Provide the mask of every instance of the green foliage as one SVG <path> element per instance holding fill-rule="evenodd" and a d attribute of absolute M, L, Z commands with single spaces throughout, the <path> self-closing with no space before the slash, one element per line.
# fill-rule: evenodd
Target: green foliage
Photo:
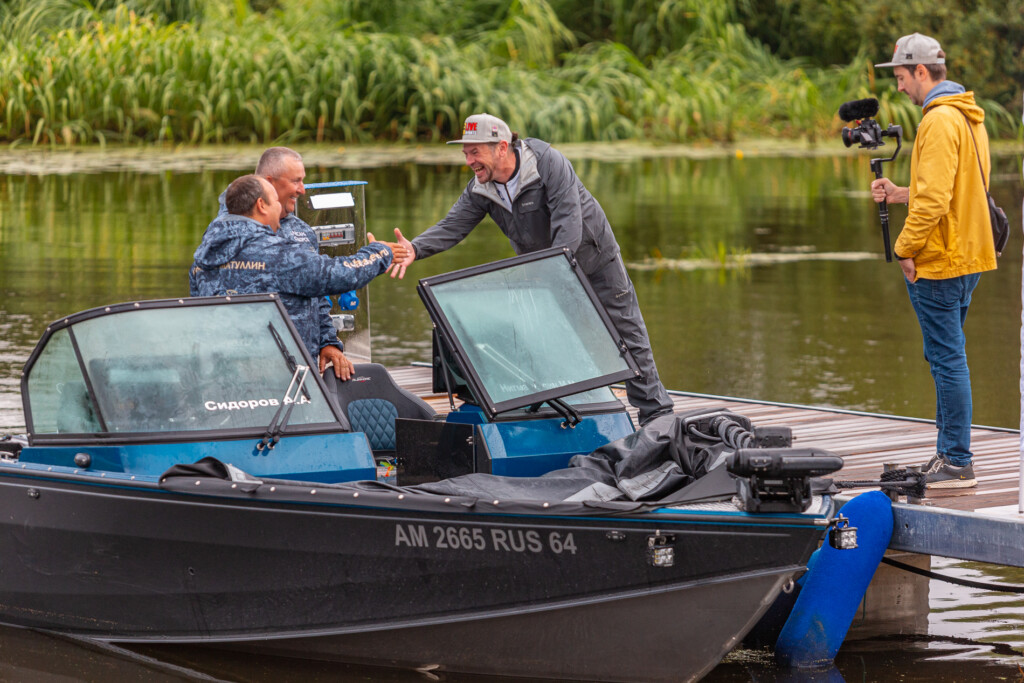
<path fill-rule="evenodd" d="M 157 142 L 441 140 L 458 131 L 466 115 L 485 110 L 501 116 L 523 134 L 557 141 L 644 138 L 663 141 L 732 140 L 753 136 L 835 138 L 839 124 L 834 115 L 842 101 L 871 95 L 882 100 L 883 117 L 913 131 L 921 112 L 896 91 L 889 74 L 874 74 L 870 65 L 878 50 L 854 43 L 843 27 L 836 27 L 827 49 L 854 49 L 838 67 L 821 64 L 821 51 L 798 57 L 795 45 L 777 43 L 761 0 L 595 0 L 435 0 L 0 0 L 0 140 L 65 145 L 98 142 Z M 996 97 L 981 92 L 991 131 L 1014 136 L 1019 126 Z M 781 3 L 796 24 L 811 30 L 824 29 L 799 1 Z M 826 0 L 821 14 L 841 19 L 839 0 Z M 739 21 L 766 20 L 754 34 Z M 976 47 L 995 59 L 994 42 Z"/>
<path fill-rule="evenodd" d="M 741 20 L 752 36 L 765 43 L 781 58 L 804 57 L 817 66 L 848 63 L 852 55 L 862 53 L 873 63 L 887 62 L 898 37 L 917 31 L 937 38 L 946 52 L 950 78 L 980 93 L 984 99 L 1002 107 L 1019 108 L 1024 80 L 1024 0 L 903 0 L 861 0 L 854 4 L 841 0 L 744 0 L 739 9 Z M 891 71 L 885 68 L 872 76 L 884 80 L 891 79 Z"/>
<path fill-rule="evenodd" d="M 40 34 L 62 29 L 86 29 L 94 24 L 114 21 L 119 12 L 133 13 L 138 16 L 149 17 L 162 23 L 189 21 L 198 21 L 202 15 L 201 0 L 7 0 L 0 4 L 0 36 L 12 41 L 29 39 Z"/>

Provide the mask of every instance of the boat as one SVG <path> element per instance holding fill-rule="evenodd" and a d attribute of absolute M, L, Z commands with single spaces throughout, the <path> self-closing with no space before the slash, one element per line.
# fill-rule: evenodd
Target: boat
<path fill-rule="evenodd" d="M 780 429 L 758 429 L 742 416 L 720 411 L 661 417 L 639 430 L 609 387 L 633 375 L 636 366 L 568 249 L 553 249 L 421 280 L 418 289 L 433 322 L 433 380 L 454 408 L 443 416 L 399 387 L 382 366 L 360 365 L 349 382 L 319 376 L 277 296 L 271 293 L 129 302 L 83 311 L 51 323 L 25 365 L 21 385 L 27 432 L 0 442 L 0 622 L 112 644 L 198 644 L 287 656 L 477 674 L 601 680 L 696 680 L 713 668 L 801 572 L 837 518 L 827 483 L 817 478 L 841 467 L 841 459 L 824 452 L 794 448 Z"/>

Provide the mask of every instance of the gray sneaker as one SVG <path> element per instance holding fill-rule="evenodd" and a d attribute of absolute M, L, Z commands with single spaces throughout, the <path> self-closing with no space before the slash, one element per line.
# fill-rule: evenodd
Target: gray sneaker
<path fill-rule="evenodd" d="M 922 467 L 922 473 L 926 474 L 930 474 L 938 471 L 943 464 L 946 464 L 946 460 L 942 455 L 937 453 Z"/>
<path fill-rule="evenodd" d="M 926 478 L 926 487 L 930 489 L 963 488 L 972 488 L 977 486 L 977 480 L 975 476 L 972 463 L 962 467 L 956 467 L 942 460 L 941 465 L 934 471 L 928 472 Z"/>

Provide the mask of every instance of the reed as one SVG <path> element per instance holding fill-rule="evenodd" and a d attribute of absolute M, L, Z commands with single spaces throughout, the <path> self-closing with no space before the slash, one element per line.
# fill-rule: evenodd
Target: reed
<path fill-rule="evenodd" d="M 264 0 L 272 8 L 263 14 L 243 0 L 9 0 L 0 4 L 0 141 L 53 145 L 98 143 L 359 142 L 374 140 L 437 141 L 457 133 L 465 116 L 483 109 L 502 116 L 522 133 L 556 141 L 646 139 L 665 141 L 732 140 L 747 136 L 833 138 L 839 126 L 834 114 L 843 100 L 880 94 L 885 116 L 912 131 L 919 112 L 887 83 L 871 83 L 867 58 L 860 56 L 843 68 L 818 68 L 801 59 L 780 60 L 736 22 L 732 3 L 715 0 L 602 0 L 589 4 L 572 0 L 439 0 L 433 3 L 390 0 Z M 1016 133 L 1015 120 L 994 102 L 985 102 L 995 133 Z M 614 19 L 604 35 L 592 38 L 565 23 L 577 17 L 585 29 L 607 15 Z"/>

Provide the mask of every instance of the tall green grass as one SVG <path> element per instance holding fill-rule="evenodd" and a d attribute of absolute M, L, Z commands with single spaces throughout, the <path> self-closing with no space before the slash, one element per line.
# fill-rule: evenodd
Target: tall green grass
<path fill-rule="evenodd" d="M 263 0 L 264 13 L 245 0 L 93 0 L 0 0 L 0 128 L 0 141 L 68 146 L 87 143 L 184 143 L 408 140 L 437 141 L 457 133 L 466 115 L 485 110 L 501 116 L 523 134 L 559 141 L 586 140 L 726 141 L 755 136 L 819 138 L 836 135 L 838 104 L 848 99 L 881 93 L 885 115 L 911 130 L 920 111 L 885 85 L 870 82 L 868 61 L 860 55 L 844 68 L 814 68 L 802 60 L 780 60 L 735 22 L 731 3 L 718 0 L 598 0 L 589 11 L 616 16 L 610 32 L 621 34 L 632 21 L 637 32 L 629 41 L 648 41 L 640 51 L 614 39 L 590 39 L 563 22 L 571 0 L 438 0 L 434 3 L 393 0 Z"/>

